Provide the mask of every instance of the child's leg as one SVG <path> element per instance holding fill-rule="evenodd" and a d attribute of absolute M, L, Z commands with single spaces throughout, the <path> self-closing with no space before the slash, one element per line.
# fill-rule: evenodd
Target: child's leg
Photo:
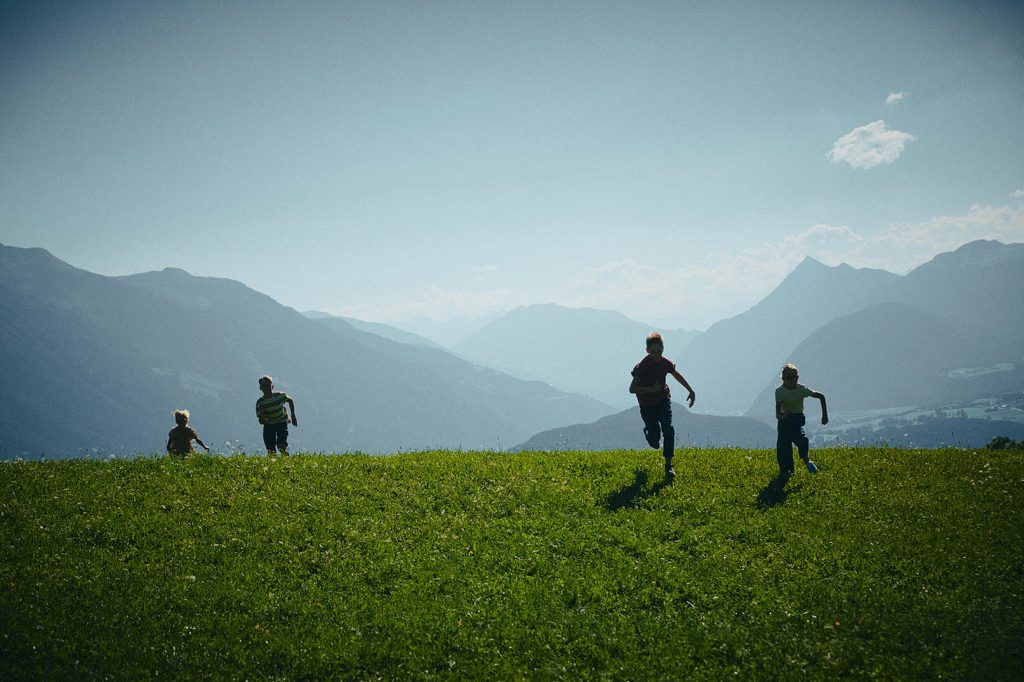
<path fill-rule="evenodd" d="M 664 438 L 663 453 L 666 463 L 670 463 L 674 455 L 674 449 L 675 433 L 672 418 L 671 402 L 666 399 L 659 407 L 658 417 L 659 419 Z"/>
<path fill-rule="evenodd" d="M 777 460 L 781 475 L 787 475 L 794 472 L 794 465 L 792 449 L 792 442 L 789 423 L 789 418 L 785 417 L 778 420 L 777 433 Z"/>
<path fill-rule="evenodd" d="M 272 424 L 263 424 L 263 440 L 268 454 L 272 454 L 276 452 L 276 433 Z"/>
<path fill-rule="evenodd" d="M 799 455 L 805 463 L 809 460 L 809 440 L 805 432 L 806 419 L 804 415 L 799 415 L 794 420 L 794 425 L 792 437 L 792 441 L 797 445 Z"/>
<path fill-rule="evenodd" d="M 647 441 L 652 448 L 657 448 L 660 444 L 661 432 L 659 422 L 659 407 L 641 407 L 640 412 L 645 425 L 644 430 L 644 434 Z"/>
<path fill-rule="evenodd" d="M 288 454 L 288 428 L 287 423 L 278 424 L 277 437 L 277 443 L 279 451 L 283 454 Z"/>

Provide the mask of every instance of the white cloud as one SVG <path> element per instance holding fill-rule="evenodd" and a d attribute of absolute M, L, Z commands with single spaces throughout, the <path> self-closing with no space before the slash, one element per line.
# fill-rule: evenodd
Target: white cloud
<path fill-rule="evenodd" d="M 893 104 L 905 98 L 907 93 L 901 92 L 890 92 L 886 99 L 886 104 Z"/>
<path fill-rule="evenodd" d="M 1011 193 L 1009 197 L 1020 200 L 1024 200 L 1024 189 L 1020 189 Z"/>
<path fill-rule="evenodd" d="M 857 128 L 836 140 L 828 156 L 833 163 L 844 162 L 855 168 L 869 169 L 884 163 L 891 163 L 901 156 L 907 142 L 915 140 L 916 136 L 897 130 L 887 130 L 884 120 L 880 120 Z"/>
<path fill-rule="evenodd" d="M 968 242 L 981 239 L 996 240 L 1006 243 L 1024 242 L 1024 206 L 973 206 L 966 214 L 958 216 L 941 216 L 922 223 L 899 223 L 890 225 L 878 235 L 871 238 L 868 243 L 869 248 L 860 254 L 851 254 L 854 258 L 853 264 L 861 262 L 903 273 L 943 252 L 954 250 Z"/>

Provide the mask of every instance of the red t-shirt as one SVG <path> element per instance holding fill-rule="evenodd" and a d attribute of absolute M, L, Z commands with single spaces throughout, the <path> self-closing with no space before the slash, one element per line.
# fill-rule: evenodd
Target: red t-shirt
<path fill-rule="evenodd" d="M 658 406 L 663 400 L 670 399 L 670 390 L 666 379 L 668 374 L 675 371 L 675 364 L 663 356 L 656 360 L 650 354 L 643 359 L 632 369 L 632 376 L 636 378 L 639 386 L 652 386 L 658 383 L 663 383 L 663 394 L 649 393 L 635 393 L 640 407 Z"/>

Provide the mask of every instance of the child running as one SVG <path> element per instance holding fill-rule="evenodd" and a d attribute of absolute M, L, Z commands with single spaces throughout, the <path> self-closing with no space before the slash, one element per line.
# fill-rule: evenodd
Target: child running
<path fill-rule="evenodd" d="M 628 391 L 636 395 L 645 427 L 642 431 L 651 447 L 656 449 L 660 447 L 660 437 L 664 435 L 663 455 L 666 481 L 671 482 L 675 475 L 673 464 L 675 434 L 672 422 L 671 394 L 666 379 L 670 373 L 688 391 L 687 406 L 692 407 L 695 401 L 695 393 L 686 380 L 676 369 L 675 363 L 663 357 L 664 344 L 662 336 L 658 332 L 653 332 L 646 338 L 646 347 L 647 355 L 632 370 L 633 378 Z"/>
<path fill-rule="evenodd" d="M 829 422 L 825 395 L 798 383 L 799 375 L 798 368 L 792 364 L 785 364 L 781 371 L 782 385 L 775 390 L 776 416 L 778 422 L 777 459 L 781 476 L 786 477 L 794 475 L 794 465 L 792 445 L 796 444 L 801 458 L 812 475 L 819 470 L 814 462 L 809 459 L 809 442 L 804 429 L 806 421 L 803 406 L 803 399 L 809 397 L 820 400 L 822 413 L 821 424 L 825 425 Z"/>
<path fill-rule="evenodd" d="M 177 425 L 169 431 L 166 449 L 170 455 L 183 456 L 193 452 L 192 440 L 196 441 L 209 453 L 209 449 L 194 429 L 188 426 L 190 415 L 189 410 L 174 410 L 173 415 Z"/>
<path fill-rule="evenodd" d="M 289 412 L 292 425 L 297 426 L 294 400 L 284 392 L 274 392 L 272 377 L 265 375 L 259 379 L 259 386 L 264 395 L 256 401 L 256 412 L 259 423 L 263 425 L 263 437 L 268 454 L 273 454 L 278 450 L 283 454 L 288 454 L 288 430 Z"/>

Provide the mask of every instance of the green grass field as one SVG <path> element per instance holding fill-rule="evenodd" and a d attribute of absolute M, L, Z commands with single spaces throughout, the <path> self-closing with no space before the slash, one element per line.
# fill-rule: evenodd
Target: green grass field
<path fill-rule="evenodd" d="M 785 487 L 773 486 L 774 452 L 739 450 L 685 450 L 676 454 L 676 483 L 665 487 L 655 451 L 535 453 L 424 452 L 390 456 L 214 457 L 0 464 L 0 675 L 1 679 L 195 678 L 234 679 L 723 679 L 825 678 L 1020 679 L 1024 676 L 1024 453 L 1019 451 L 828 449 L 814 453 L 822 471 L 813 477 L 801 469 Z"/>

